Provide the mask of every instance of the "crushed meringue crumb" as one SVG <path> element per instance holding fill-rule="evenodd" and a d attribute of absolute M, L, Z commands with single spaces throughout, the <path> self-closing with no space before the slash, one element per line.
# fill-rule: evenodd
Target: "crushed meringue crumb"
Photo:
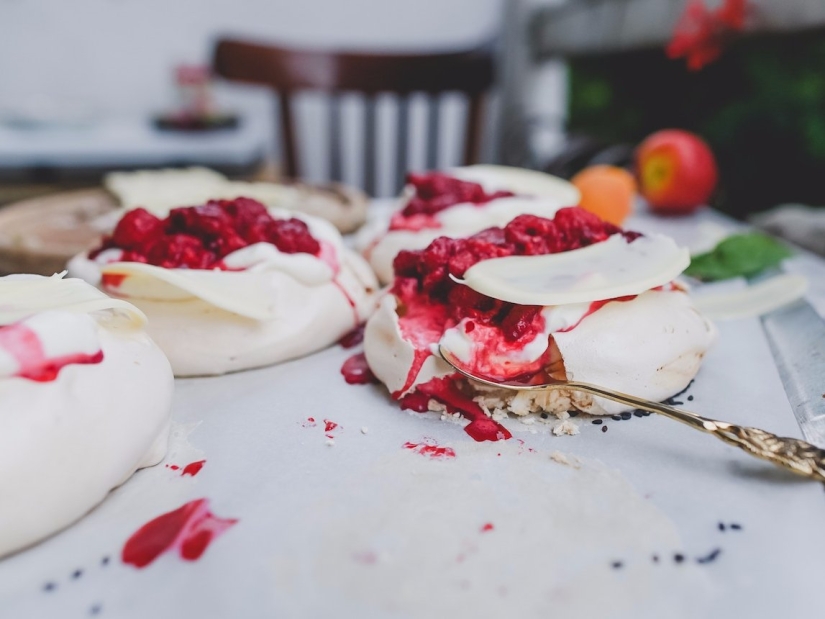
<path fill-rule="evenodd" d="M 361 433 L 366 435 L 368 432 L 368 428 L 365 426 L 361 428 Z"/>
<path fill-rule="evenodd" d="M 441 412 L 446 413 L 447 409 L 445 405 L 438 401 L 434 399 L 430 399 L 428 402 L 428 410 L 435 412 Z"/>
<path fill-rule="evenodd" d="M 561 452 L 557 451 L 553 451 L 550 455 L 550 459 L 555 462 L 576 468 L 580 468 L 579 467 L 578 463 L 572 460 L 565 454 Z"/>
<path fill-rule="evenodd" d="M 335 442 L 333 438 L 328 438 L 326 442 L 326 445 L 331 447 L 335 445 Z"/>
<path fill-rule="evenodd" d="M 560 422 L 554 426 L 552 431 L 554 435 L 558 436 L 565 435 L 575 435 L 579 434 L 579 429 L 578 425 L 571 420 L 567 419 Z"/>
<path fill-rule="evenodd" d="M 540 414 L 553 415 L 562 420 L 566 420 L 569 416 L 568 411 L 572 409 L 588 410 L 594 402 L 591 395 L 569 390 L 523 391 L 515 392 L 482 385 L 473 385 L 478 394 L 472 399 L 477 403 L 497 421 L 505 420 L 509 414 L 518 417 L 524 417 L 531 414 Z"/>

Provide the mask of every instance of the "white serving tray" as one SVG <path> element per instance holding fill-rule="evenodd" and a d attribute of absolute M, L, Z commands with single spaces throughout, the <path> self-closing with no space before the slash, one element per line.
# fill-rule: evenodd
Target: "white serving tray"
<path fill-rule="evenodd" d="M 173 439 L 165 463 L 138 473 L 77 524 L 30 549 L 0 561 L 0 616 L 5 617 L 498 617 L 650 617 L 819 616 L 825 564 L 825 503 L 822 486 L 785 474 L 711 438 L 658 416 L 605 421 L 607 432 L 579 416 L 581 435 L 559 437 L 511 419 L 506 425 L 515 437 L 506 443 L 475 443 L 456 423 L 402 411 L 376 386 L 348 386 L 338 370 L 352 352 L 335 347 L 313 356 L 274 367 L 215 378 L 179 380 L 175 401 Z M 801 437 L 758 319 L 720 323 L 720 336 L 693 386 L 676 400 L 697 413 Z M 200 496 L 209 498 L 215 515 L 240 520 L 192 563 L 170 552 L 140 571 L 120 561 L 120 551 L 127 538 L 144 522 Z M 684 244 L 698 242 L 696 220 L 658 220 L 639 215 L 628 228 L 669 232 Z M 403 447 L 429 439 L 455 450 L 456 458 L 432 459 Z M 205 458 L 207 463 L 196 477 L 184 477 L 164 464 L 182 465 Z M 339 424 L 331 447 L 322 428 L 324 418 Z M 707 212 L 703 232 L 729 223 Z M 825 267 L 806 256 L 804 268 L 821 276 Z"/>

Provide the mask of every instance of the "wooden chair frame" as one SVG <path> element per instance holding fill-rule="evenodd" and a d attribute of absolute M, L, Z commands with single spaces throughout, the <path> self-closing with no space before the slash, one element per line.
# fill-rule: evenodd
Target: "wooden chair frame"
<path fill-rule="evenodd" d="M 330 93 L 359 92 L 365 95 L 365 146 L 364 150 L 365 188 L 375 195 L 375 148 L 377 133 L 376 96 L 380 93 L 393 93 L 399 96 L 396 152 L 399 183 L 406 171 L 409 130 L 409 95 L 418 92 L 428 94 L 427 165 L 432 168 L 437 166 L 439 124 L 439 94 L 451 91 L 463 93 L 469 98 L 464 144 L 463 161 L 465 165 L 477 162 L 483 118 L 484 93 L 492 87 L 494 79 L 493 55 L 487 49 L 434 54 L 383 54 L 298 50 L 222 38 L 216 45 L 213 58 L 213 68 L 216 74 L 229 80 L 268 86 L 279 94 L 279 124 L 283 141 L 286 174 L 291 177 L 299 176 L 297 146 L 294 123 L 293 95 L 301 90 L 316 90 Z M 342 177 L 341 151 L 341 115 L 339 98 L 334 96 L 330 98 L 329 121 L 330 174 L 334 181 Z"/>

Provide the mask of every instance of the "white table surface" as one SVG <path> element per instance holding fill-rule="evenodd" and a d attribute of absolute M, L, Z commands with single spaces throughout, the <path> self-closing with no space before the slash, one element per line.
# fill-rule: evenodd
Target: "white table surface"
<path fill-rule="evenodd" d="M 825 575 L 825 494 L 821 485 L 787 475 L 707 436 L 657 416 L 606 422 L 608 433 L 580 418 L 580 435 L 559 437 L 510 419 L 513 441 L 475 444 L 458 424 L 399 410 L 378 386 L 348 386 L 338 372 L 351 351 L 335 348 L 283 365 L 221 377 L 179 380 L 174 409 L 175 429 L 166 463 L 180 465 L 203 458 L 208 462 L 196 477 L 184 477 L 162 465 L 140 472 L 76 525 L 30 549 L 0 561 L 0 616 L 17 617 L 600 617 L 813 617 L 822 612 L 822 582 Z M 695 412 L 800 437 L 758 319 L 719 323 L 720 335 L 693 386 L 678 400 Z M 194 563 L 168 553 L 141 571 L 119 561 L 122 544 L 142 523 L 198 497 L 209 497 L 215 515 L 240 519 Z M 684 243 L 695 244 L 726 220 L 707 212 L 696 221 L 636 217 L 629 227 L 643 230 L 666 229 Z M 420 442 L 427 438 L 455 450 L 456 458 L 435 461 L 401 447 L 406 441 Z M 811 298 L 823 312 L 824 263 L 803 255 L 791 262 L 816 277 Z M 328 446 L 322 427 L 305 427 L 309 416 L 338 422 L 334 446 Z M 578 463 L 578 469 L 552 460 L 555 451 Z M 715 562 L 697 562 L 719 548 Z"/>

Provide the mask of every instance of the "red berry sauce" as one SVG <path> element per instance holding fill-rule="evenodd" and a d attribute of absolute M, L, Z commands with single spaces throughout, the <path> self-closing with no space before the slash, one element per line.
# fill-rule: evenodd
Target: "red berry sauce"
<path fill-rule="evenodd" d="M 256 243 L 272 243 L 283 253 L 308 253 L 319 257 L 323 247 L 311 234 L 306 224 L 298 218 L 274 219 L 262 203 L 246 198 L 238 198 L 233 200 L 213 200 L 201 206 L 172 209 L 167 217 L 162 219 L 141 208 L 127 212 L 118 223 L 111 236 L 105 237 L 101 246 L 88 255 L 92 260 L 105 250 L 115 248 L 123 250 L 122 261 L 146 263 L 166 268 L 217 269 L 225 268 L 221 261 L 228 254 Z"/>
<path fill-rule="evenodd" d="M 402 334 L 416 349 L 416 358 L 403 389 L 392 394 L 406 408 L 422 412 L 427 410 L 428 400 L 433 399 L 447 407 L 448 412 L 460 414 L 472 422 L 464 429 L 476 440 L 498 440 L 512 436 L 507 430 L 487 416 L 470 395 L 465 394 L 455 377 L 433 379 L 406 394 L 434 345 L 446 331 L 465 319 L 465 333 L 473 333 L 473 340 L 490 360 L 485 368 L 492 377 L 536 379 L 550 362 L 550 344 L 545 355 L 531 364 L 509 368 L 495 360 L 496 354 L 506 358 L 508 352 L 521 350 L 545 330 L 541 306 L 517 305 L 488 297 L 452 280 L 451 276 L 461 278 L 468 269 L 479 261 L 498 257 L 551 254 L 573 250 L 606 240 L 613 234 L 622 233 L 621 229 L 577 207 L 560 209 L 552 220 L 527 214 L 518 216 L 503 228 L 491 228 L 465 239 L 438 238 L 423 250 L 400 252 L 394 262 L 395 280 L 391 290 L 398 302 L 399 324 Z M 623 233 L 630 242 L 639 236 L 635 233 Z"/>
<path fill-rule="evenodd" d="M 200 558 L 212 541 L 239 521 L 235 519 L 217 518 L 209 509 L 209 499 L 202 498 L 188 502 L 179 508 L 159 516 L 140 527 L 126 542 L 121 553 L 122 562 L 142 569 L 157 559 L 160 555 L 170 551 L 176 551 L 183 560 L 194 561 Z"/>
<path fill-rule="evenodd" d="M 433 215 L 458 204 L 468 204 L 483 205 L 495 199 L 514 196 L 513 192 L 503 191 L 487 193 L 479 183 L 461 180 L 439 172 L 422 174 L 407 174 L 406 183 L 414 188 L 415 192 L 403 210 L 391 219 L 390 230 L 406 229 L 415 231 L 430 228 L 439 228 L 440 224 Z"/>
<path fill-rule="evenodd" d="M 19 367 L 14 376 L 38 382 L 50 382 L 56 380 L 61 370 L 67 366 L 77 364 L 98 364 L 103 361 L 104 355 L 102 350 L 90 354 L 78 353 L 49 357 L 40 336 L 23 322 L 19 322 L 5 326 L 0 326 L 0 350 L 15 359 Z"/>
<path fill-rule="evenodd" d="M 372 372 L 366 360 L 365 354 L 363 352 L 355 354 L 347 359 L 344 363 L 341 369 L 341 373 L 348 384 L 367 384 L 376 383 L 377 379 Z"/>

